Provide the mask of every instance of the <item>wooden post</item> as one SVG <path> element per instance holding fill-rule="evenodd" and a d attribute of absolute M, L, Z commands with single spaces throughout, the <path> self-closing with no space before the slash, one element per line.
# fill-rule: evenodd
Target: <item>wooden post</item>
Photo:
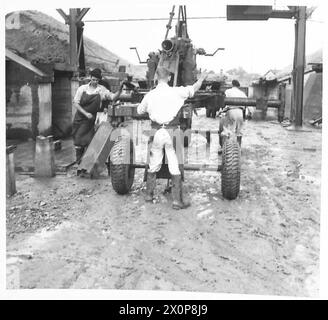
<path fill-rule="evenodd" d="M 79 72 L 81 76 L 85 76 L 86 75 L 85 58 L 84 48 L 83 37 L 83 28 L 84 24 L 82 21 L 78 21 L 80 22 L 77 22 L 77 35 L 78 51 L 77 55 L 79 67 Z"/>
<path fill-rule="evenodd" d="M 301 5 L 298 9 L 297 18 L 295 26 L 295 47 L 294 58 L 293 81 L 293 87 L 292 112 L 293 116 L 292 119 L 295 120 L 295 126 L 302 126 L 303 118 L 303 92 L 304 80 L 305 58 L 305 48 L 306 26 L 306 7 Z"/>
<path fill-rule="evenodd" d="M 85 15 L 89 10 L 89 8 L 85 8 L 81 9 L 77 8 L 70 8 L 69 11 L 69 15 L 66 15 L 62 9 L 57 9 L 58 13 L 62 16 L 65 21 L 65 23 L 69 25 L 69 32 L 70 54 L 70 64 L 74 69 L 75 73 L 77 71 L 78 65 L 81 70 L 85 73 L 85 63 L 83 43 L 83 22 L 81 21 Z"/>
<path fill-rule="evenodd" d="M 18 147 L 16 146 L 12 145 L 6 148 L 6 192 L 7 196 L 11 196 L 17 192 L 16 188 L 15 175 L 14 153 L 14 150 Z"/>
<path fill-rule="evenodd" d="M 51 83 L 39 83 L 38 86 L 39 109 L 39 114 L 38 131 L 40 135 L 45 135 L 45 136 L 52 133 L 52 87 Z"/>
<path fill-rule="evenodd" d="M 285 83 L 281 83 L 279 86 L 279 100 L 281 101 L 281 105 L 278 110 L 278 122 L 282 122 L 284 119 L 285 114 L 286 96 L 286 85 Z"/>
<path fill-rule="evenodd" d="M 77 9 L 73 8 L 69 10 L 69 31 L 70 51 L 70 65 L 75 68 L 73 70 L 77 70 L 78 61 L 77 52 L 77 26 L 76 24 L 78 12 Z"/>
<path fill-rule="evenodd" d="M 35 167 L 34 174 L 35 177 L 51 177 L 55 176 L 54 150 L 53 137 L 51 136 L 46 137 L 42 136 L 37 136 L 36 139 L 35 153 L 34 166 Z"/>

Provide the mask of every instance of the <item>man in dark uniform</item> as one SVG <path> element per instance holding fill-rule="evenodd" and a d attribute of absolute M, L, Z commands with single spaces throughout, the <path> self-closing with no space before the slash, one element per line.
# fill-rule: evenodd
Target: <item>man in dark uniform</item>
<path fill-rule="evenodd" d="M 101 104 L 103 100 L 109 100 L 116 101 L 122 92 L 123 82 L 119 89 L 115 94 L 111 92 L 103 86 L 98 84 L 102 77 L 100 69 L 95 69 L 90 72 L 91 79 L 89 83 L 79 87 L 74 98 L 73 103 L 77 110 L 73 121 L 72 132 L 74 144 L 76 152 L 76 162 L 79 163 L 83 154 L 93 137 L 95 130 L 95 123 L 97 112 L 101 111 Z"/>

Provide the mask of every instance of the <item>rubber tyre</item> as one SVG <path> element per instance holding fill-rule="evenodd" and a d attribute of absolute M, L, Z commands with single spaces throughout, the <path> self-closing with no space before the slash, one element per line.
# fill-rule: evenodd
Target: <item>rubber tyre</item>
<path fill-rule="evenodd" d="M 119 194 L 125 194 L 129 192 L 132 186 L 134 179 L 135 169 L 132 165 L 134 162 L 134 150 L 133 143 L 131 139 L 126 137 L 120 137 L 114 144 L 111 150 L 110 155 L 110 162 L 109 169 L 111 178 L 111 182 L 114 190 Z M 129 163 L 127 163 L 126 159 L 130 159 Z"/>
<path fill-rule="evenodd" d="M 240 183 L 241 161 L 241 153 L 239 145 L 235 138 L 226 138 L 223 146 L 222 157 L 222 161 L 221 184 L 221 189 L 223 197 L 229 200 L 233 200 L 238 196 L 240 189 Z"/>
<path fill-rule="evenodd" d="M 206 117 L 209 117 L 207 118 L 211 117 L 211 109 L 207 107 L 206 108 Z"/>

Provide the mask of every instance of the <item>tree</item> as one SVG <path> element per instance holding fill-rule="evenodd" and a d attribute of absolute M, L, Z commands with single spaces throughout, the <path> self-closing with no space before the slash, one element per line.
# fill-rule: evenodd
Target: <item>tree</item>
<path fill-rule="evenodd" d="M 240 66 L 238 68 L 234 68 L 227 71 L 226 72 L 227 76 L 228 74 L 228 81 L 232 81 L 234 79 L 238 79 L 242 86 L 249 86 L 253 80 L 255 80 L 259 78 L 260 76 L 259 74 L 253 73 L 249 73 L 246 71 Z"/>

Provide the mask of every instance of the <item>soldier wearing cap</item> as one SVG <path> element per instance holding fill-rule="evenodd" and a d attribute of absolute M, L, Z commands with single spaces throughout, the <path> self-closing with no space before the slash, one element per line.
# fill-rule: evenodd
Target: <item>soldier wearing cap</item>
<path fill-rule="evenodd" d="M 230 131 L 235 133 L 237 137 L 238 143 L 241 144 L 242 134 L 241 130 L 243 123 L 244 118 L 244 114 L 248 111 L 245 106 L 231 106 L 227 105 L 221 112 L 225 112 L 226 113 L 225 117 L 221 119 L 220 127 L 220 131 L 224 131 L 224 129 L 228 129 Z M 225 97 L 238 98 L 247 98 L 246 94 L 240 89 L 240 85 L 239 81 L 234 79 L 232 82 L 232 88 L 225 90 Z"/>

